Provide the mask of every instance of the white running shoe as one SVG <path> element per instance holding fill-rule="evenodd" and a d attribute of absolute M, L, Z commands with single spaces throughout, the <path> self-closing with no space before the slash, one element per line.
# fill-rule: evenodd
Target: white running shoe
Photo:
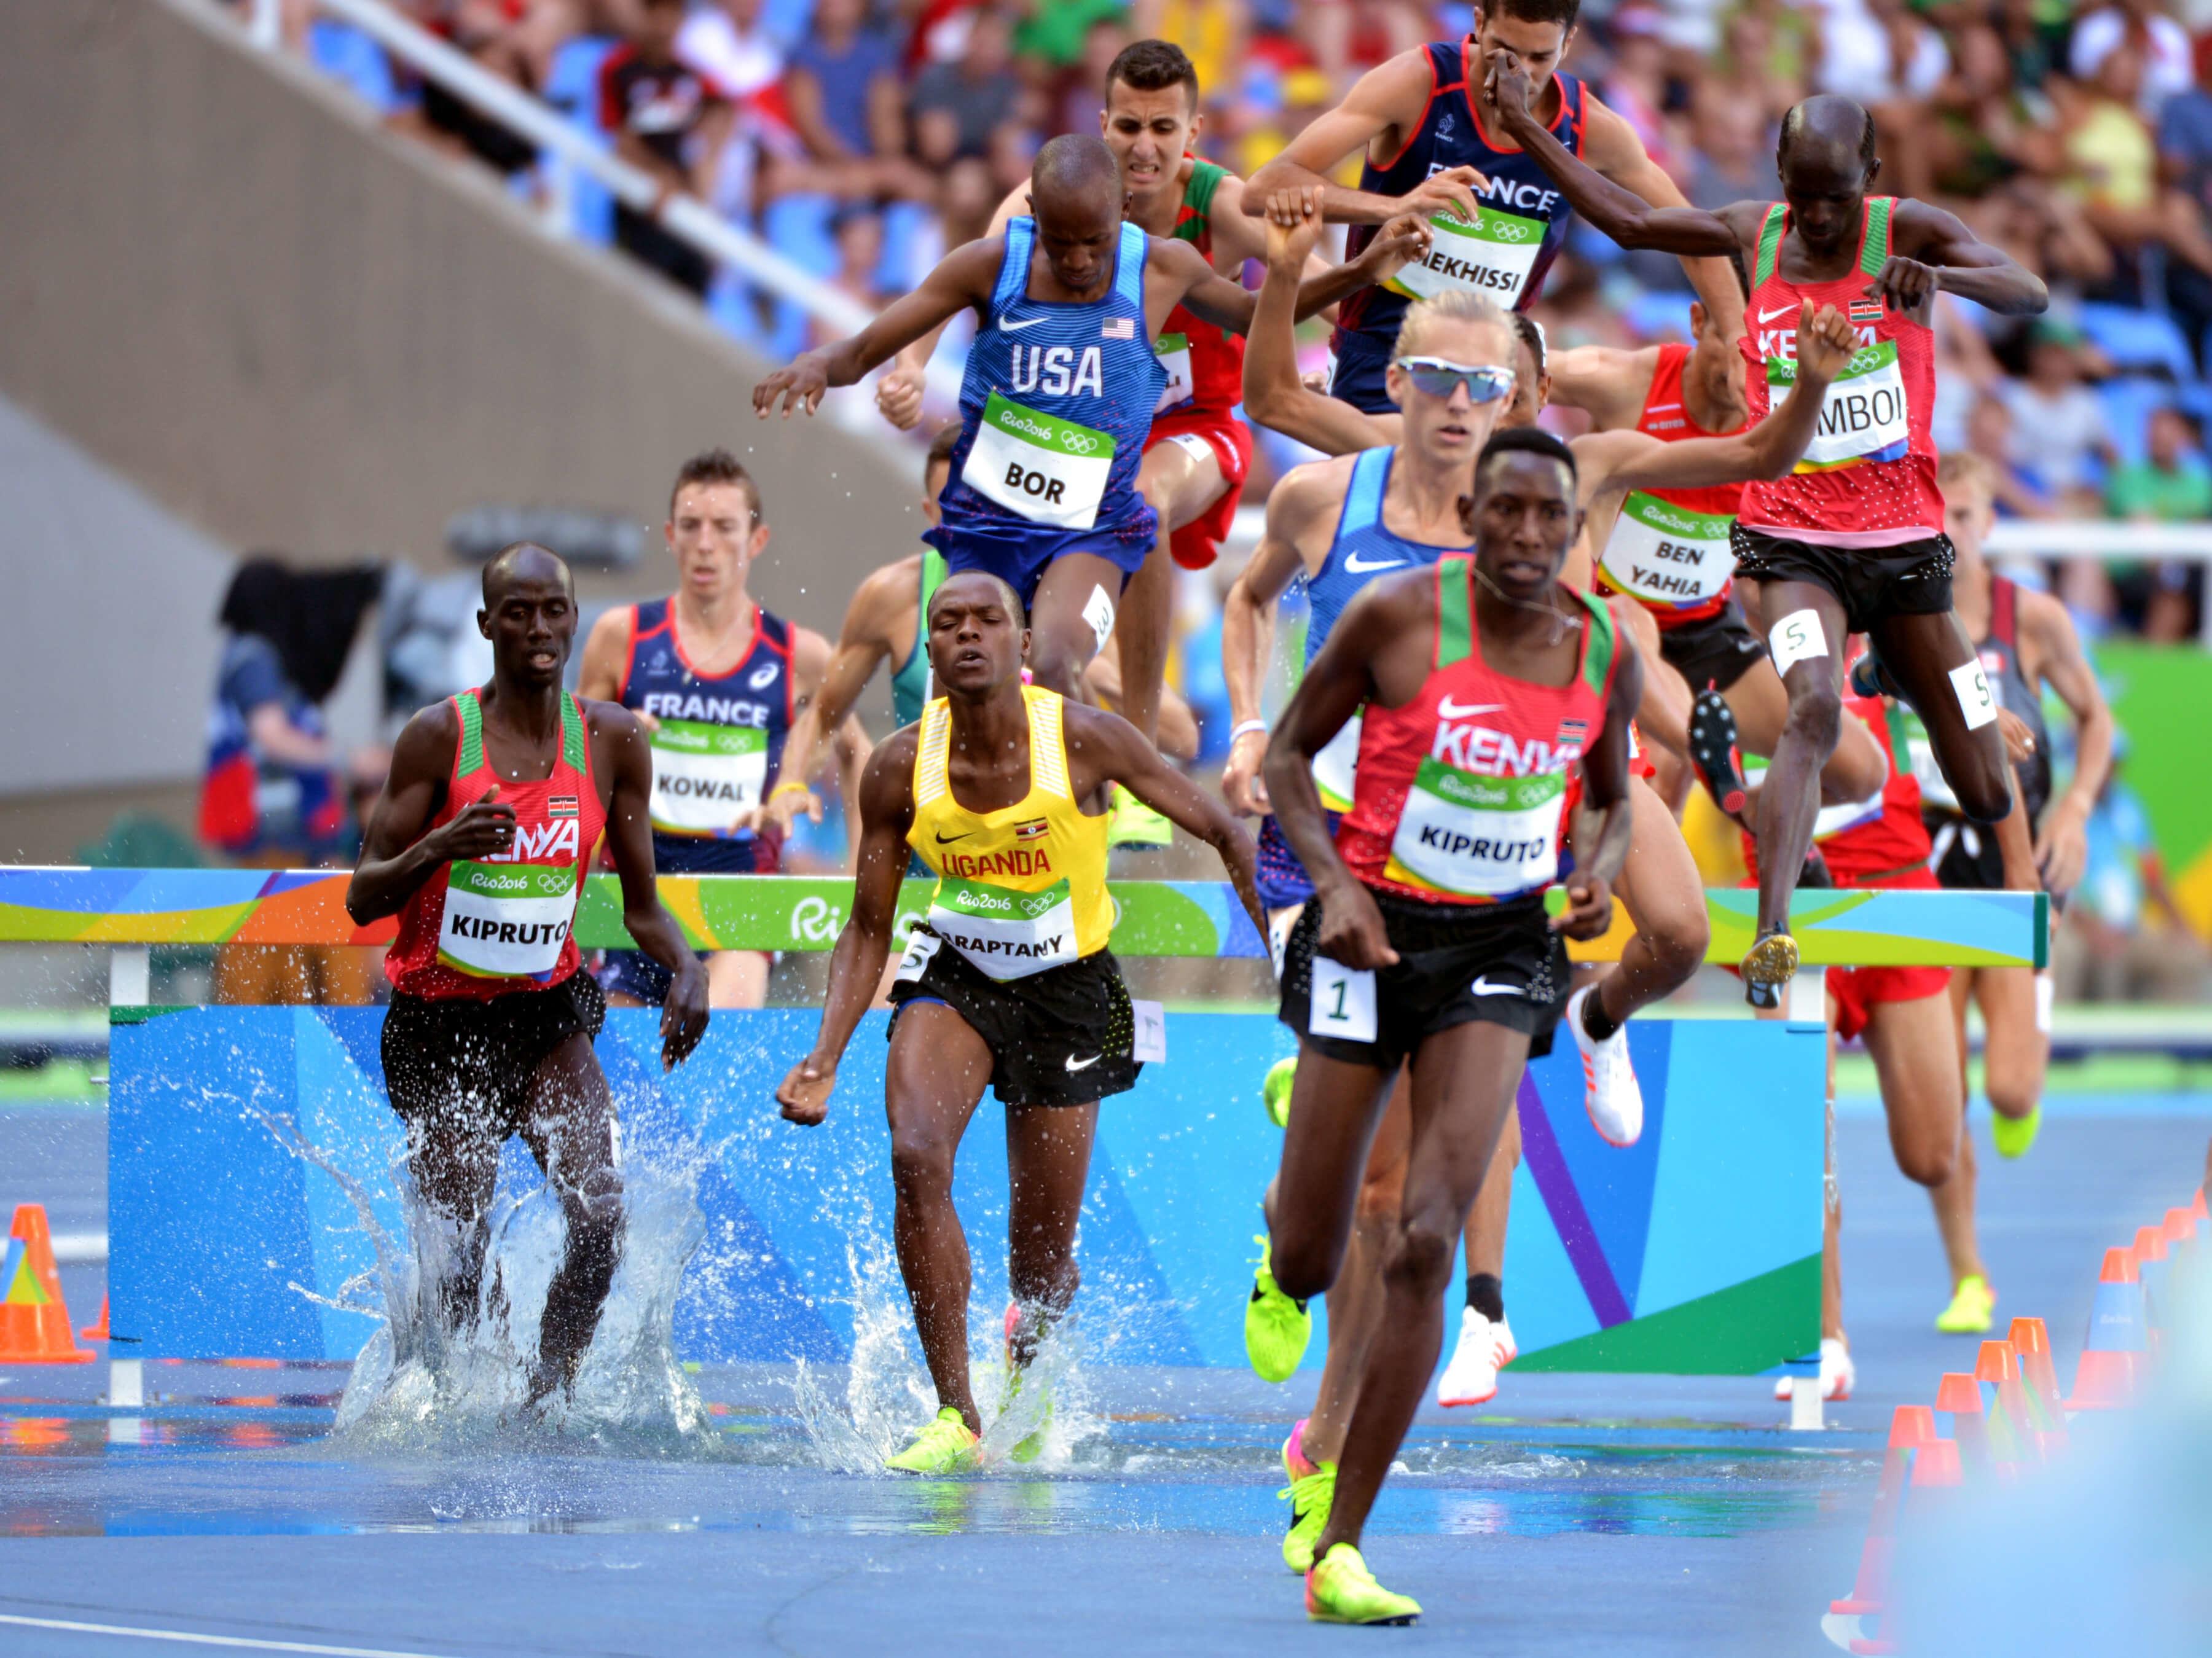
<path fill-rule="evenodd" d="M 1494 1323 L 1470 1306 L 1463 1310 L 1462 1329 L 1455 1351 L 1437 1383 L 1437 1403 L 1446 1407 L 1479 1405 L 1490 1401 L 1498 1391 L 1498 1372 L 1517 1357 L 1517 1347 L 1506 1319 Z"/>
<path fill-rule="evenodd" d="M 1584 1004 L 1597 987 L 1592 984 L 1573 993 L 1566 1005 L 1565 1017 L 1581 1056 L 1585 1079 L 1585 1108 L 1598 1134 L 1611 1145 L 1623 1148 L 1634 1145 L 1641 1135 L 1644 1121 L 1644 1101 L 1629 1054 L 1625 1026 L 1601 1042 L 1589 1036 L 1583 1018 Z"/>
<path fill-rule="evenodd" d="M 1820 1344 L 1819 1376 L 1822 1400 L 1828 1402 L 1847 1401 L 1850 1399 L 1856 1379 L 1855 1364 L 1845 1345 L 1838 1339 L 1824 1338 Z M 1792 1377 L 1788 1373 L 1778 1378 L 1773 1397 L 1780 1402 L 1790 1398 Z"/>

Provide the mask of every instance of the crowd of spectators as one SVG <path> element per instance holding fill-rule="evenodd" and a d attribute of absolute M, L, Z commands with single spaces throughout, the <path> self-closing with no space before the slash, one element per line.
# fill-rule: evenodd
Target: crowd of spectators
<path fill-rule="evenodd" d="M 2212 403 L 2203 379 L 2212 318 L 2212 0 L 1589 0 L 1567 63 L 1628 119 L 1695 203 L 1775 197 L 1774 132 L 1782 112 L 1811 91 L 1844 92 L 1875 112 L 1887 190 L 1941 203 L 2047 279 L 2055 300 L 2045 318 L 2012 325 L 1945 295 L 1937 312 L 1943 374 L 1937 441 L 1984 452 L 2004 469 L 2002 512 L 2011 516 L 2178 520 L 2203 517 L 2212 495 L 2203 440 Z M 1159 34 L 1190 52 L 1205 88 L 1204 152 L 1249 174 L 1372 65 L 1410 45 L 1466 32 L 1474 8 L 1422 0 L 398 0 L 404 9 L 494 72 L 543 97 L 677 192 L 696 195 L 864 305 L 905 290 L 949 246 L 977 234 L 1046 137 L 1096 125 L 1104 67 L 1128 39 Z M 1620 251 L 1586 229 L 1574 236 L 1539 313 L 1561 343 L 1639 341 L 1685 330 L 1688 293 L 1673 260 Z M 817 337 L 799 309 L 746 288 L 643 214 L 599 205 L 599 234 L 701 297 L 728 327 L 784 355 Z M 2202 578 L 2181 565 L 2106 568 L 2063 565 L 2069 598 L 2086 622 L 2180 639 L 2196 629 Z M 532 147 L 452 97 L 383 65 L 393 118 L 533 188 Z M 317 58 L 359 82 L 359 43 L 323 21 L 301 35 Z"/>

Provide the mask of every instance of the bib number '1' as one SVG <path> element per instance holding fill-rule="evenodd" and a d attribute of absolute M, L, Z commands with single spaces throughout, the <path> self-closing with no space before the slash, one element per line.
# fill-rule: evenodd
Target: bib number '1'
<path fill-rule="evenodd" d="M 1385 284 L 1393 291 L 1410 298 L 1426 298 L 1451 290 L 1479 292 L 1492 297 L 1503 308 L 1512 309 L 1526 288 L 1542 246 L 1546 228 L 1545 222 L 1480 207 L 1478 220 L 1472 224 L 1445 213 L 1431 216 L 1433 237 L 1430 248 L 1419 261 L 1408 264 Z"/>
<path fill-rule="evenodd" d="M 992 392 L 962 471 L 962 480 L 986 498 L 1030 521 L 1065 529 L 1088 530 L 1094 527 L 1116 450 L 1111 434 L 1036 410 Z"/>
<path fill-rule="evenodd" d="M 1316 954 L 1312 962 L 1308 1033 L 1358 1042 L 1373 1042 L 1377 1035 L 1376 979 L 1372 970 L 1353 970 L 1332 958 Z"/>
<path fill-rule="evenodd" d="M 729 834 L 738 812 L 759 805 L 766 783 L 768 734 L 758 728 L 667 719 L 649 739 L 654 770 L 648 815 L 654 829 L 676 835 L 718 835 Z"/>

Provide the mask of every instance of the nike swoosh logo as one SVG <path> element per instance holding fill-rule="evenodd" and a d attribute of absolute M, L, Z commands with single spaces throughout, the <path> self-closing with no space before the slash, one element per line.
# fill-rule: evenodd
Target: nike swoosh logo
<path fill-rule="evenodd" d="M 1479 996 L 1498 995 L 1522 995 L 1524 992 L 1521 987 L 1515 985 L 1498 985 L 1491 983 L 1485 975 L 1478 977 L 1470 986 L 1471 993 Z"/>
<path fill-rule="evenodd" d="M 1761 308 L 1758 319 L 1761 324 L 1778 317 L 1797 312 L 1800 307 L 1795 301 L 1775 309 Z"/>
<path fill-rule="evenodd" d="M 1045 316 L 1017 321 L 1001 318 L 998 325 L 1000 331 L 1017 331 L 1034 326 L 1050 319 Z"/>
<path fill-rule="evenodd" d="M 1407 561 L 1398 560 L 1363 562 L 1357 554 L 1347 556 L 1343 567 L 1347 573 L 1360 574 L 1403 568 Z"/>
<path fill-rule="evenodd" d="M 1070 1072 L 1078 1072 L 1087 1069 L 1097 1063 L 1103 1057 L 1103 1054 L 1096 1054 L 1089 1058 L 1079 1062 L 1070 1055 L 1065 1061 L 1066 1070 Z"/>
<path fill-rule="evenodd" d="M 1437 708 L 1438 715 L 1443 718 L 1467 718 L 1501 710 L 1503 704 L 1471 705 L 1458 705 L 1447 697 L 1439 701 Z"/>
<path fill-rule="evenodd" d="M 950 844 L 970 836 L 977 831 L 966 831 L 961 835 L 950 837 L 945 836 L 941 831 L 936 831 L 935 835 L 937 843 L 940 845 Z"/>

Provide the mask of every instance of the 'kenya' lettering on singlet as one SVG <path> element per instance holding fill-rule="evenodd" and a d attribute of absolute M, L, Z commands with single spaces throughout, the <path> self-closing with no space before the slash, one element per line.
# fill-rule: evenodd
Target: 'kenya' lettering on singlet
<path fill-rule="evenodd" d="M 917 720 L 928 697 L 932 672 L 927 650 L 927 610 L 933 595 L 947 574 L 943 554 L 930 547 L 921 556 L 915 637 L 908 656 L 894 674 L 891 683 L 896 726 L 902 728 Z"/>
<path fill-rule="evenodd" d="M 943 522 L 924 537 L 951 556 L 964 533 L 991 532 L 1026 540 L 1054 532 L 1102 531 L 1143 516 L 1148 510 L 1133 484 L 1165 377 L 1146 325 L 1145 275 L 1148 236 L 1138 225 L 1122 223 L 1113 276 L 1100 300 L 1086 302 L 1047 302 L 1027 296 L 1036 231 L 1032 218 L 1010 221 L 1000 270 L 986 316 L 969 351 L 961 396 L 963 434 L 951 458 L 951 480 L 942 496 Z"/>
<path fill-rule="evenodd" d="M 1616 654 L 1613 625 L 1601 600 L 1576 593 L 1585 611 L 1580 664 L 1568 685 L 1546 686 L 1492 671 L 1484 661 L 1477 630 L 1472 557 L 1453 555 L 1435 565 L 1438 609 L 1431 671 L 1414 697 L 1395 709 L 1370 704 L 1365 713 L 1353 805 L 1337 829 L 1337 846 L 1347 867 L 1364 884 L 1437 902 L 1494 903 L 1539 891 L 1558 877 L 1568 776 L 1603 726 Z"/>
<path fill-rule="evenodd" d="M 549 777 L 535 781 L 499 777 L 487 759 L 479 692 L 471 689 L 452 698 L 461 728 L 446 798 L 428 828 L 441 828 L 495 786 L 517 817 L 514 846 L 507 853 L 443 865 L 410 896 L 403 908 L 384 970 L 397 992 L 427 999 L 489 1000 L 501 994 L 544 988 L 564 981 L 580 963 L 572 930 L 587 865 L 605 824 L 605 813 L 592 776 L 587 727 L 578 699 L 563 692 L 560 746 Z"/>
<path fill-rule="evenodd" d="M 930 932 L 912 935 L 899 976 L 917 974 L 942 939 L 994 980 L 1013 981 L 1095 953 L 1107 945 L 1114 909 L 1106 889 L 1108 818 L 1083 813 L 1073 796 L 1063 730 L 1063 699 L 1048 689 L 1024 685 L 1030 740 L 1030 789 L 1012 806 L 985 812 L 969 811 L 955 799 L 949 780 L 950 704 L 945 699 L 933 700 L 923 712 L 913 781 L 914 815 L 907 842 L 939 878 L 924 920 Z"/>
<path fill-rule="evenodd" d="M 1699 488 L 1628 491 L 1599 562 L 1599 574 L 1604 590 L 1626 593 L 1650 610 L 1662 631 L 1718 614 L 1727 604 L 1735 563 L 1729 534 L 1745 486 L 1733 483 Z M 1668 442 L 1730 434 L 1707 433 L 1691 420 L 1681 382 L 1692 348 L 1679 343 L 1662 344 L 1636 430 Z"/>
<path fill-rule="evenodd" d="M 1935 398 L 1935 343 L 1931 329 L 1865 291 L 1889 258 L 1894 197 L 1869 197 L 1856 267 L 1838 280 L 1797 284 L 1779 275 L 1779 251 L 1790 222 L 1786 203 L 1770 208 L 1758 245 L 1743 349 L 1748 360 L 1747 390 L 1753 424 L 1789 396 L 1796 380 L 1796 333 L 1802 301 L 1834 306 L 1850 320 L 1858 348 L 1826 392 L 1815 434 L 1791 477 L 1745 484 L 1739 517 L 1747 527 L 1804 542 L 1844 547 L 1883 547 L 1934 537 L 1942 532 L 1944 513 L 1930 425 Z"/>
<path fill-rule="evenodd" d="M 1364 288 L 1341 303 L 1335 348 L 1340 352 L 1346 334 L 1365 336 L 1386 346 L 1395 340 L 1409 300 L 1457 288 L 1483 292 L 1505 308 L 1525 308 L 1538 297 L 1545 275 L 1565 242 L 1572 211 L 1565 196 L 1528 153 L 1486 133 L 1474 93 L 1482 71 L 1473 36 L 1463 40 L 1433 42 L 1427 46 L 1433 86 L 1419 125 L 1387 166 L 1364 162 L 1358 188 L 1380 196 L 1403 197 L 1436 173 L 1470 165 L 1491 183 L 1478 197 L 1480 219 L 1474 225 L 1443 214 L 1431 218 L 1434 242 L 1421 263 L 1409 264 L 1386 287 Z M 1587 96 L 1583 82 L 1571 76 L 1554 75 L 1560 111 L 1550 131 L 1574 155 L 1582 154 Z M 1346 258 L 1357 258 L 1380 228 L 1358 225 L 1349 232 Z"/>
<path fill-rule="evenodd" d="M 1384 524 L 1384 501 L 1396 449 L 1386 447 L 1362 451 L 1356 456 L 1334 537 L 1319 570 L 1307 579 L 1310 614 L 1304 662 L 1310 665 L 1343 611 L 1359 591 L 1379 576 L 1429 564 L 1467 549 L 1442 547 L 1405 538 L 1389 531 Z M 1356 714 L 1313 759 L 1312 773 L 1323 805 L 1330 811 L 1342 813 L 1352 805 L 1355 765 L 1360 750 L 1361 717 Z"/>
<path fill-rule="evenodd" d="M 2031 756 L 2015 766 L 2031 825 L 2039 821 L 2050 798 L 2052 781 L 2049 734 L 2039 694 L 2021 670 L 2017 639 L 2018 586 L 2007 577 L 1992 575 L 1989 635 L 1976 646 L 1991 695 L 1999 707 L 2008 709 L 2027 725 L 2034 743 Z M 1963 817 L 1954 793 L 1942 774 L 1925 727 L 1917 714 L 1900 703 L 1892 716 L 1904 736 L 1910 769 L 1919 785 L 1925 816 L 1939 819 Z"/>
<path fill-rule="evenodd" d="M 753 638 L 732 670 L 716 676 L 700 675 L 688 658 L 674 626 L 672 600 L 660 599 L 635 605 L 630 653 L 620 694 L 623 706 L 647 713 L 659 723 L 650 739 L 654 774 L 649 805 L 657 870 L 663 873 L 770 872 L 775 862 L 774 843 L 731 827 L 738 812 L 759 805 L 774 782 L 793 716 L 790 623 L 757 605 Z"/>
<path fill-rule="evenodd" d="M 1226 420 L 1241 400 L 1245 338 L 1208 324 L 1179 303 L 1168 315 L 1163 336 L 1154 343 L 1154 350 L 1168 378 L 1154 412 L 1158 415 L 1208 414 Z M 1192 157 L 1193 166 L 1171 237 L 1190 242 L 1211 264 L 1212 255 L 1210 210 L 1212 198 L 1227 170 L 1211 162 Z"/>

